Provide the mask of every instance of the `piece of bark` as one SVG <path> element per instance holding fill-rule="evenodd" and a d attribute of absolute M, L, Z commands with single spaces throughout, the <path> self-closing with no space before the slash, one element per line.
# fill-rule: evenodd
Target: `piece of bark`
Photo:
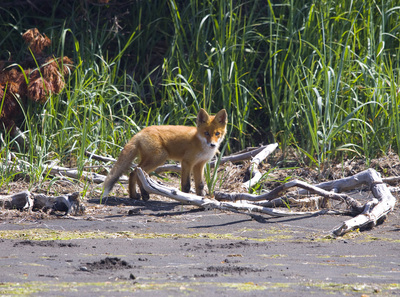
<path fill-rule="evenodd" d="M 33 206 L 33 198 L 32 194 L 28 191 L 24 191 L 15 194 L 4 196 L 0 196 L 0 207 L 7 209 L 29 210 L 31 210 Z"/>
<path fill-rule="evenodd" d="M 80 200 L 80 196 L 79 192 L 73 192 L 75 193 L 52 197 L 41 194 L 34 195 L 34 205 L 33 209 L 36 210 L 40 209 L 44 211 L 50 210 L 55 211 L 65 212 L 65 216 L 71 213 L 75 215 L 85 212 L 85 207 Z"/>
<path fill-rule="evenodd" d="M 65 212 L 65 215 L 72 213 L 72 214 L 76 215 L 85 211 L 85 207 L 80 200 L 80 196 L 79 192 L 75 192 L 71 194 L 62 195 L 57 197 L 53 197 L 40 194 L 34 194 L 28 191 L 23 191 L 18 193 L 10 195 L 4 196 L 0 196 L 0 207 L 7 209 L 32 210 L 39 210 L 48 211 L 48 210 Z"/>

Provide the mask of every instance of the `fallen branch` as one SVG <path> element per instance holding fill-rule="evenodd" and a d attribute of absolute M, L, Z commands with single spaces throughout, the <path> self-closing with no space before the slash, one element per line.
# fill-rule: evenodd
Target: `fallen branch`
<path fill-rule="evenodd" d="M 304 182 L 298 180 L 294 180 L 280 186 L 265 194 L 259 196 L 243 193 L 230 194 L 228 193 L 215 193 L 215 197 L 218 201 L 208 199 L 194 195 L 181 192 L 179 190 L 163 186 L 146 177 L 139 168 L 138 175 L 146 191 L 150 193 L 165 196 L 184 203 L 190 203 L 205 208 L 212 208 L 237 212 L 241 211 L 265 213 L 274 216 L 302 215 L 319 214 L 328 212 L 327 210 L 308 212 L 297 212 L 284 210 L 280 210 L 270 207 L 265 207 L 271 205 L 271 201 L 280 199 L 285 204 L 281 197 L 284 194 L 290 189 L 296 187 L 301 189 L 296 193 L 299 195 L 308 195 L 311 193 L 321 196 L 326 200 L 330 199 L 340 201 L 346 202 L 352 212 L 359 214 L 354 218 L 343 223 L 331 232 L 338 236 L 342 235 L 354 229 L 369 225 L 373 226 L 380 220 L 382 220 L 393 208 L 396 201 L 376 171 L 372 169 L 369 169 L 353 176 L 334 181 L 326 182 L 315 185 L 310 185 Z M 375 198 L 364 205 L 347 194 L 341 193 L 358 187 L 366 184 L 371 190 Z M 264 147 L 257 152 L 261 154 L 255 157 L 252 163 L 253 168 L 259 164 L 263 158 L 276 148 L 276 144 Z M 67 168 L 53 166 L 51 173 L 64 174 L 70 177 L 78 178 L 78 170 L 71 170 Z M 93 173 L 83 173 L 84 178 L 101 182 L 105 179 L 103 176 Z M 301 199 L 290 199 L 285 202 L 293 203 L 307 202 Z M 314 203 L 322 204 L 315 199 Z M 220 202 L 227 200 L 231 202 Z"/>
<path fill-rule="evenodd" d="M 64 167 L 58 166 L 49 166 L 48 169 L 52 175 L 56 175 L 65 176 L 77 179 L 83 178 L 85 180 L 99 184 L 104 182 L 106 178 L 106 176 L 93 172 L 89 172 L 83 171 L 81 173 L 76 169 L 72 169 Z M 128 178 L 125 176 L 121 176 L 120 181 L 121 182 L 128 182 Z"/>
<path fill-rule="evenodd" d="M 297 180 L 291 181 L 276 188 L 270 192 L 259 196 L 243 193 L 232 194 L 222 193 L 214 193 L 217 200 L 224 200 L 235 201 L 239 200 L 256 201 L 270 201 L 277 198 L 283 194 L 289 189 L 295 187 L 299 187 L 303 189 L 297 192 L 300 194 L 308 194 L 310 193 L 317 194 L 327 199 L 341 200 L 347 203 L 352 211 L 359 215 L 354 218 L 346 221 L 341 225 L 333 230 L 333 234 L 340 236 L 354 229 L 363 227 L 367 225 L 375 226 L 379 220 L 384 219 L 389 212 L 393 210 L 396 200 L 382 180 L 378 172 L 372 169 L 368 169 L 353 176 L 333 181 L 322 183 L 312 186 Z M 375 198 L 363 205 L 353 198 L 345 194 L 340 194 L 340 192 L 347 191 L 363 185 L 367 185 Z"/>
<path fill-rule="evenodd" d="M 288 197 L 289 193 L 284 197 L 282 197 L 276 198 L 268 201 L 252 202 L 256 205 L 258 205 L 266 207 L 286 207 L 290 204 L 290 207 L 301 207 L 318 209 L 322 208 L 326 208 L 327 204 L 327 200 L 323 197 L 317 196 L 312 197 L 300 198 Z"/>
<path fill-rule="evenodd" d="M 360 184 L 368 184 L 375 199 L 367 205 L 362 213 L 354 218 L 344 222 L 342 225 L 332 231 L 334 234 L 339 236 L 357 228 L 368 225 L 372 227 L 376 225 L 378 221 L 385 219 L 387 214 L 395 207 L 396 200 L 382 180 L 378 172 L 372 169 L 369 169 L 356 175 L 359 179 Z"/>
<path fill-rule="evenodd" d="M 97 161 L 108 162 L 116 162 L 116 159 L 109 157 L 107 157 L 95 154 L 91 152 L 87 151 L 85 151 L 84 154 L 90 158 L 88 159 L 99 160 Z"/>
<path fill-rule="evenodd" d="M 247 190 L 257 183 L 262 177 L 261 173 L 258 169 L 259 164 L 264 160 L 278 147 L 278 143 L 274 143 L 264 147 L 264 149 L 259 152 L 251 161 L 250 165 L 247 170 L 247 174 L 250 178 L 250 180 L 243 183 L 242 186 L 243 187 Z"/>
<path fill-rule="evenodd" d="M 323 197 L 346 202 L 354 211 L 358 213 L 362 211 L 364 207 L 356 200 L 349 196 L 345 194 L 340 194 L 332 192 L 327 191 L 323 189 L 308 184 L 302 181 L 296 180 L 292 180 L 275 188 L 275 189 L 265 194 L 259 195 L 254 195 L 243 193 L 231 193 L 233 194 L 216 192 L 215 195 L 215 199 L 220 201 L 223 200 L 235 201 L 240 200 L 255 201 L 259 201 L 264 200 L 269 201 L 278 198 L 288 191 L 287 190 L 295 187 L 299 187 L 306 190 L 310 193 L 317 194 Z"/>
<path fill-rule="evenodd" d="M 238 203 L 226 202 L 221 202 L 192 194 L 182 192 L 175 188 L 168 187 L 156 182 L 150 178 L 148 176 L 141 168 L 137 168 L 137 174 L 139 179 L 143 186 L 144 190 L 151 194 L 159 195 L 173 199 L 183 203 L 187 203 L 207 209 L 214 209 L 234 211 L 235 212 L 246 211 L 250 213 L 257 212 L 279 217 L 284 216 L 314 215 L 319 214 L 326 213 L 326 211 L 297 212 L 287 211 L 255 205 L 251 203 L 242 202 Z"/>

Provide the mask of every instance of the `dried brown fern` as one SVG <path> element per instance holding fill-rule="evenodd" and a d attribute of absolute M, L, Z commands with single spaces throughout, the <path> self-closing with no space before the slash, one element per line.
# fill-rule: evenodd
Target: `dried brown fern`
<path fill-rule="evenodd" d="M 37 28 L 32 28 L 34 29 L 30 29 L 23 34 L 22 37 L 35 56 L 42 55 L 43 50 L 51 44 L 51 40 L 45 35 L 42 35 Z"/>
<path fill-rule="evenodd" d="M 40 34 L 39 30 L 35 28 L 29 30 L 22 35 L 24 40 L 40 65 L 34 69 L 27 69 L 23 72 L 18 68 L 6 68 L 6 61 L 0 61 L 0 122 L 4 127 L 13 137 L 17 136 L 17 131 L 16 120 L 22 113 L 21 107 L 25 104 L 26 100 L 31 100 L 42 104 L 46 102 L 50 94 L 59 94 L 65 86 L 65 78 L 69 76 L 70 72 L 70 68 L 73 64 L 72 60 L 66 56 L 61 58 L 49 57 L 44 56 L 43 50 L 51 44 L 51 40 L 45 35 Z M 20 64 L 28 64 L 28 61 L 21 61 Z"/>

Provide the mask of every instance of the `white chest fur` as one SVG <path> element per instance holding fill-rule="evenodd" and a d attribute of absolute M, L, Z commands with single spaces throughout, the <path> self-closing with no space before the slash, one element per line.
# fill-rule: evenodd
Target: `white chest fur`
<path fill-rule="evenodd" d="M 196 158 L 200 161 L 209 161 L 216 153 L 218 151 L 219 143 L 215 144 L 214 147 L 211 143 L 207 143 L 207 140 L 203 138 L 202 140 L 201 138 L 201 149 L 198 154 Z"/>

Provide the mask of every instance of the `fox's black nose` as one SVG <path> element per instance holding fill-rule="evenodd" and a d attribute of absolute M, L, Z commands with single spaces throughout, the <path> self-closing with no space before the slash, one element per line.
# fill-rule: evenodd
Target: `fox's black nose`
<path fill-rule="evenodd" d="M 217 144 L 211 143 L 210 142 L 210 147 L 215 147 L 216 145 Z"/>

